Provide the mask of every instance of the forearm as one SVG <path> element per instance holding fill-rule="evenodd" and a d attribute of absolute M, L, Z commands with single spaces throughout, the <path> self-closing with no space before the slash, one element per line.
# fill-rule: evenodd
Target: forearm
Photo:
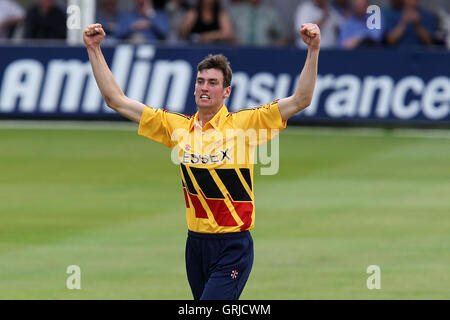
<path fill-rule="evenodd" d="M 293 96 L 295 103 L 300 109 L 299 111 L 305 108 L 310 105 L 312 98 L 315 86 L 317 75 L 318 69 L 318 65 L 319 49 L 313 49 L 309 48 L 304 66 L 300 75 L 296 89 Z"/>
<path fill-rule="evenodd" d="M 415 25 L 415 29 L 416 33 L 422 42 L 423 43 L 427 45 L 433 44 L 432 43 L 432 36 L 420 23 Z"/>
<path fill-rule="evenodd" d="M 390 45 L 397 43 L 404 33 L 406 28 L 406 25 L 402 22 L 401 22 L 390 32 L 387 34 L 386 39 L 387 43 Z"/>
<path fill-rule="evenodd" d="M 7 27 L 18 24 L 19 23 L 23 21 L 25 19 L 22 17 L 12 17 L 14 18 L 9 18 L 0 23 L 0 30 L 6 27 Z"/>
<path fill-rule="evenodd" d="M 306 61 L 299 78 L 297 86 L 293 95 L 289 97 L 279 100 L 278 104 L 282 119 L 282 120 L 286 120 L 297 113 L 308 107 L 311 103 L 315 86 L 317 76 L 318 64 L 319 49 L 313 49 L 309 48 Z"/>
<path fill-rule="evenodd" d="M 124 97 L 124 93 L 115 80 L 111 71 L 110 70 L 102 53 L 100 46 L 88 46 L 87 49 L 93 72 L 95 78 L 99 89 L 102 95 L 108 106 L 117 111 L 120 99 Z"/>

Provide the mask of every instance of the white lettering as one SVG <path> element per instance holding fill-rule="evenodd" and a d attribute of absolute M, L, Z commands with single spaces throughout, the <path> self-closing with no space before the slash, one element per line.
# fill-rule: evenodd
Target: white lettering
<path fill-rule="evenodd" d="M 280 74 L 277 79 L 276 81 L 276 85 L 274 93 L 271 98 L 270 100 L 278 99 L 280 98 L 287 97 L 289 92 L 289 88 L 291 83 L 291 78 L 289 74 Z M 267 104 L 268 101 L 263 102 Z"/>
<path fill-rule="evenodd" d="M 327 113 L 332 117 L 353 117 L 356 113 L 358 98 L 358 93 L 359 95 L 361 81 L 357 77 L 353 75 L 342 75 L 335 79 L 334 87 L 338 90 L 331 94 L 325 102 L 325 109 Z"/>
<path fill-rule="evenodd" d="M 352 74 L 333 75 L 333 74 L 318 75 L 311 105 L 301 113 L 306 117 L 318 116 L 319 107 L 323 106 L 321 113 L 331 118 L 352 117 L 364 118 L 373 117 L 381 119 L 389 117 L 406 120 L 422 116 L 430 120 L 447 120 L 450 113 L 450 79 L 446 76 L 437 76 L 424 82 L 423 78 L 414 75 L 406 76 L 394 81 L 393 77 L 388 75 L 366 76 L 362 79 Z M 5 113 L 19 112 L 68 113 L 84 112 L 82 113 L 115 112 L 104 104 L 88 61 L 56 59 L 49 60 L 46 68 L 39 60 L 23 59 L 11 62 L 4 70 L 0 91 L 0 112 Z M 182 112 L 185 107 L 192 78 L 192 67 L 187 61 L 181 60 L 170 61 L 164 60 L 154 61 L 156 49 L 150 45 L 143 45 L 136 47 L 129 45 L 119 45 L 114 52 L 111 69 L 117 82 L 128 97 L 154 107 L 166 107 L 173 111 Z M 269 102 L 276 98 L 283 98 L 289 95 L 289 91 L 295 89 L 298 79 L 286 73 L 276 75 L 266 72 L 258 73 L 251 77 L 246 72 L 238 72 L 233 75 L 232 93 L 226 104 L 232 112 L 244 107 L 259 105 Z M 202 157 L 194 160 L 205 161 Z"/>
<path fill-rule="evenodd" d="M 275 77 L 269 73 L 264 72 L 254 75 L 252 78 L 249 91 L 251 98 L 247 101 L 247 105 L 261 105 L 268 102 L 272 100 L 273 96 L 272 90 L 275 84 Z"/>
<path fill-rule="evenodd" d="M 67 12 L 66 10 L 67 16 L 68 14 L 66 24 L 68 29 L 71 30 L 76 29 L 76 30 L 80 29 L 81 23 L 81 11 L 79 6 L 75 5 L 71 5 L 67 7 Z"/>
<path fill-rule="evenodd" d="M 371 108 L 374 103 L 375 95 L 377 91 L 379 92 L 378 99 L 375 109 L 375 112 L 378 117 L 384 117 L 388 116 L 390 99 L 392 92 L 394 84 L 392 78 L 388 76 L 372 77 L 374 76 L 368 76 L 364 78 L 360 105 L 358 115 L 365 118 L 369 116 L 371 112 Z"/>
<path fill-rule="evenodd" d="M 381 10 L 379 6 L 375 5 L 371 5 L 367 7 L 366 13 L 371 15 L 367 18 L 366 25 L 368 29 L 381 29 Z"/>
<path fill-rule="evenodd" d="M 261 175 L 274 175 L 278 173 L 279 167 L 279 129 L 271 129 L 270 132 L 270 138 L 269 136 L 270 143 L 265 143 L 261 144 L 258 148 L 258 158 L 261 164 L 265 165 L 270 164 L 269 168 L 261 166 L 260 171 Z M 268 153 L 268 145 L 270 145 L 270 156 Z"/>
<path fill-rule="evenodd" d="M 446 77 L 440 76 L 435 78 L 430 81 L 425 89 L 422 100 L 423 110 L 424 115 L 429 119 L 438 120 L 442 119 L 448 116 L 450 112 L 450 79 Z"/>
<path fill-rule="evenodd" d="M 248 86 L 250 82 L 247 74 L 243 72 L 238 72 L 235 74 L 233 74 L 232 87 L 230 98 L 231 103 L 230 104 L 230 111 L 236 111 L 243 107 L 247 105 L 247 98 Z"/>
<path fill-rule="evenodd" d="M 192 74 L 192 69 L 190 64 L 182 60 L 171 61 L 165 60 L 160 60 L 155 63 L 154 70 L 152 74 L 149 90 L 149 95 L 146 100 L 146 104 L 151 106 L 158 107 L 166 105 L 170 108 L 171 111 L 182 111 L 185 106 L 188 91 Z M 165 101 L 166 94 L 168 94 L 167 104 L 164 103 Z M 172 84 L 169 91 L 169 85 L 170 79 Z"/>
<path fill-rule="evenodd" d="M 366 272 L 368 274 L 372 273 L 372 275 L 368 277 L 367 282 L 366 280 L 366 285 L 369 290 L 376 289 L 381 289 L 381 271 L 379 266 L 377 265 L 371 265 L 367 267 Z"/>
<path fill-rule="evenodd" d="M 66 285 L 67 289 L 71 290 L 75 289 L 80 290 L 81 288 L 81 270 L 79 266 L 77 265 L 70 265 L 69 267 L 68 265 L 66 272 L 67 274 L 71 274 L 72 275 L 68 277 L 66 281 Z"/>
<path fill-rule="evenodd" d="M 148 79 L 150 74 L 151 66 L 150 60 L 154 57 L 155 50 L 153 46 L 143 45 L 137 48 L 136 56 L 139 60 L 133 64 L 130 80 L 129 89 L 127 93 L 127 96 L 132 99 L 139 101 L 144 101 L 147 85 Z"/>
<path fill-rule="evenodd" d="M 91 69 L 89 61 L 83 63 L 78 60 L 52 60 L 49 64 L 45 81 L 41 103 L 41 107 L 40 111 L 45 112 L 56 112 L 57 110 L 59 97 L 62 95 L 61 107 L 61 111 L 69 113 L 73 112 L 77 112 L 80 104 L 80 99 L 82 94 L 83 86 L 87 78 L 90 78 L 90 81 L 94 81 L 93 76 L 89 77 L 91 74 Z M 64 86 L 64 78 L 66 80 Z"/>
<path fill-rule="evenodd" d="M 32 112 L 36 110 L 36 102 L 38 98 L 44 71 L 42 64 L 39 61 L 28 59 L 18 60 L 12 63 L 6 68 L 2 82 L 0 100 L 0 112 L 14 112 L 16 105 L 17 99 L 21 99 L 18 105 L 18 110 L 22 112 Z"/>
<path fill-rule="evenodd" d="M 405 104 L 405 101 L 408 91 L 411 91 L 417 95 L 419 95 L 423 89 L 424 85 L 423 80 L 416 76 L 409 76 L 399 81 L 395 89 L 393 97 L 392 106 L 392 111 L 395 116 L 401 119 L 408 119 L 412 118 L 417 115 L 420 110 L 420 102 L 416 97 L 416 100 L 410 100 L 409 104 Z"/>

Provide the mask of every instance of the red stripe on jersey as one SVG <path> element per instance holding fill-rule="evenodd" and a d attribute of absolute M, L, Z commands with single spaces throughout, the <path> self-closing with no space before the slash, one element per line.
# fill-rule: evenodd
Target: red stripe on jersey
<path fill-rule="evenodd" d="M 253 206 L 252 202 L 233 202 L 229 194 L 227 194 L 228 197 L 232 204 L 235 209 L 236 212 L 244 223 L 241 227 L 241 231 L 247 230 L 251 225 L 252 221 L 252 218 Z"/>
<path fill-rule="evenodd" d="M 213 214 L 216 221 L 219 226 L 236 226 L 238 225 L 234 218 L 232 217 L 231 213 L 226 204 L 224 199 L 207 199 L 204 195 L 202 191 L 200 190 L 201 193 L 203 197 L 207 203 L 210 209 Z"/>
<path fill-rule="evenodd" d="M 184 114 L 176 112 L 171 111 L 164 108 L 161 108 L 163 111 L 169 113 L 181 116 L 188 119 L 192 118 L 193 117 L 185 114 Z"/>
<path fill-rule="evenodd" d="M 186 204 L 187 209 L 188 208 L 190 208 L 190 206 L 187 194 L 186 188 L 184 186 L 183 190 Z"/>
<path fill-rule="evenodd" d="M 189 192 L 189 196 L 193 205 L 195 210 L 195 214 L 197 218 L 208 218 L 207 212 L 206 212 L 197 196 L 190 193 Z"/>

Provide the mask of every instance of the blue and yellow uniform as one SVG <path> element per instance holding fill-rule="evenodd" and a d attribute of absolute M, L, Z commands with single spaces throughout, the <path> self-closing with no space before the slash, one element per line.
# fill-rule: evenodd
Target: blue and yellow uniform
<path fill-rule="evenodd" d="M 192 117 L 162 109 L 145 108 L 140 120 L 138 134 L 164 144 L 173 150 L 172 157 L 180 162 L 181 182 L 186 203 L 186 214 L 188 230 L 188 240 L 186 248 L 186 262 L 188 277 L 195 299 L 237 299 L 242 291 L 251 269 L 253 258 L 253 243 L 249 232 L 255 225 L 255 212 L 253 186 L 253 171 L 255 147 L 273 138 L 278 132 L 286 127 L 286 121 L 282 120 L 277 101 L 254 108 L 242 109 L 236 112 L 229 112 L 224 104 L 210 121 L 202 126 L 198 122 L 198 112 Z M 236 252 L 236 242 L 242 253 Z"/>

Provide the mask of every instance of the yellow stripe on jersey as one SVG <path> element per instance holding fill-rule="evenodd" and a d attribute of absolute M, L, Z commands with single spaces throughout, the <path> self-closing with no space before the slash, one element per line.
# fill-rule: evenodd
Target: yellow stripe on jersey
<path fill-rule="evenodd" d="M 286 127 L 286 121 L 282 120 L 277 101 L 254 108 L 244 109 L 234 112 L 229 112 L 224 104 L 217 114 L 207 123 L 203 127 L 198 124 L 198 112 L 192 117 L 162 109 L 146 107 L 140 119 L 138 134 L 164 144 L 173 150 L 180 163 L 180 170 L 186 205 L 186 214 L 188 229 L 196 232 L 207 233 L 222 233 L 249 230 L 254 227 L 255 216 L 253 186 L 253 158 L 255 147 L 272 139 L 281 130 Z"/>

